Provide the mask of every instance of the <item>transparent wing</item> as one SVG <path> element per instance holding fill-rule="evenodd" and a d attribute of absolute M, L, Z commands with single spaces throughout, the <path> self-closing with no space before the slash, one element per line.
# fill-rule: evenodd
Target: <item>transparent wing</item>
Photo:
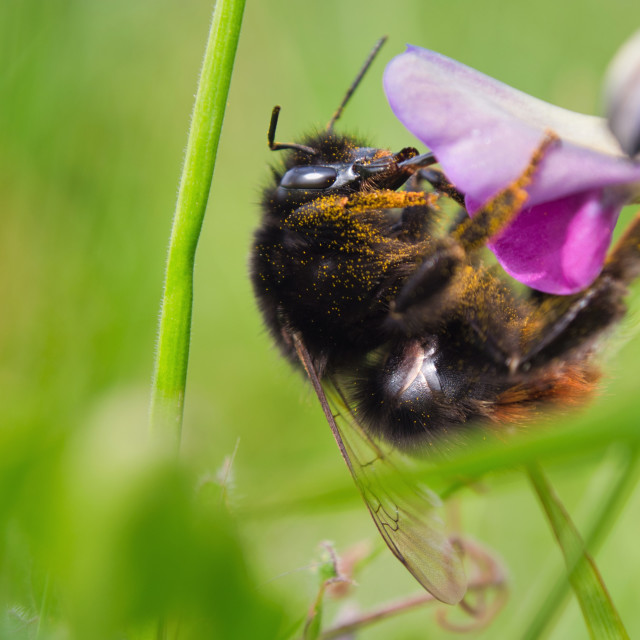
<path fill-rule="evenodd" d="M 325 381 L 321 384 L 306 349 L 298 336 L 294 336 L 294 345 L 315 389 L 342 455 L 381 535 L 392 552 L 426 590 L 439 600 L 448 604 L 457 604 L 465 594 L 467 583 L 460 553 L 446 535 L 443 521 L 439 515 L 440 500 L 433 492 L 405 478 L 392 458 L 396 454 L 386 451 L 366 434 L 346 402 L 342 393 L 334 381 Z"/>

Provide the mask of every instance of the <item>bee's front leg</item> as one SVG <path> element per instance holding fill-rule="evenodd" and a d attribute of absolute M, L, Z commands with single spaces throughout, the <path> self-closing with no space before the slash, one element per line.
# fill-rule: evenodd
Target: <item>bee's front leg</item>
<path fill-rule="evenodd" d="M 433 188 L 437 192 L 444 194 L 462 206 L 465 206 L 465 195 L 457 189 L 446 177 L 440 169 L 432 168 L 427 169 L 421 169 L 412 177 L 418 182 L 428 182 Z"/>
<path fill-rule="evenodd" d="M 352 211 L 356 213 L 369 211 L 373 209 L 386 209 L 427 206 L 434 206 L 439 198 L 439 194 L 420 191 L 396 191 L 380 189 L 375 191 L 365 192 L 359 192 L 350 196 L 346 196 L 342 198 L 342 203 L 345 209 Z"/>

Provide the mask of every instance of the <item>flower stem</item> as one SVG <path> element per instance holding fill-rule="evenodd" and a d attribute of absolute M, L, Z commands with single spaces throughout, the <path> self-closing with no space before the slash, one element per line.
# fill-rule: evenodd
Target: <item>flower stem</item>
<path fill-rule="evenodd" d="M 195 254 L 207 204 L 243 14 L 245 0 L 218 0 L 215 7 L 195 101 L 173 223 L 167 262 L 151 397 L 150 420 L 151 432 L 175 453 L 179 451 L 189 351 L 193 290 L 193 275 Z"/>

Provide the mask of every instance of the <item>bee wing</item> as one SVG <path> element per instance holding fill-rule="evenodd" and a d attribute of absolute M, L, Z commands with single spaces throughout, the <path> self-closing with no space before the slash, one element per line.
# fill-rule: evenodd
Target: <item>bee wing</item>
<path fill-rule="evenodd" d="M 457 604 L 465 594 L 467 583 L 460 553 L 445 533 L 444 524 L 438 513 L 440 499 L 433 492 L 406 479 L 387 453 L 367 435 L 350 409 L 339 388 L 332 380 L 321 384 L 305 346 L 298 335 L 294 335 L 293 340 L 299 357 L 314 387 L 341 453 L 380 533 L 391 551 L 426 590 L 439 600 L 448 604 Z"/>

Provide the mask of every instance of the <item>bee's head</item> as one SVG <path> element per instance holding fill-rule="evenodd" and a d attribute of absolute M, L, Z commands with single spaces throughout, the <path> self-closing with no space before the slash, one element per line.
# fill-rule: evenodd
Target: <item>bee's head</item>
<path fill-rule="evenodd" d="M 301 143 L 279 143 L 274 141 L 275 131 L 280 108 L 276 106 L 273 110 L 268 138 L 269 145 L 272 150 L 288 150 L 283 171 L 274 170 L 274 183 L 271 197 L 273 202 L 287 208 L 300 205 L 323 196 L 338 195 L 347 195 L 360 191 L 368 191 L 378 189 L 397 189 L 413 174 L 418 166 L 425 166 L 432 161 L 416 163 L 418 159 L 427 156 L 419 156 L 416 149 L 407 147 L 394 154 L 387 150 L 369 147 L 362 141 L 350 136 L 338 134 L 329 129 L 308 137 Z"/>
<path fill-rule="evenodd" d="M 325 130 L 307 138 L 301 143 L 279 143 L 274 140 L 280 109 L 279 105 L 273 108 L 268 134 L 268 143 L 271 150 L 287 150 L 283 170 L 273 170 L 274 181 L 265 193 L 263 201 L 269 210 L 280 215 L 298 206 L 324 196 L 347 195 L 362 191 L 385 189 L 396 190 L 406 182 L 408 178 L 420 168 L 435 163 L 435 158 L 430 154 L 419 155 L 416 149 L 407 147 L 394 154 L 387 150 L 369 147 L 362 141 L 352 137 L 335 133 L 334 125 L 386 39 L 382 37 L 376 44 L 327 125 Z"/>

